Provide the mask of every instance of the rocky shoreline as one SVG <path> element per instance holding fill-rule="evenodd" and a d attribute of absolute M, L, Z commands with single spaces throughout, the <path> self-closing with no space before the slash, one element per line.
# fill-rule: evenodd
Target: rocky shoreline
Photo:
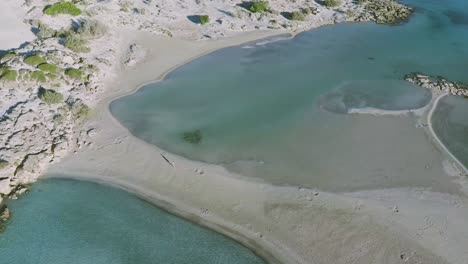
<path fill-rule="evenodd" d="M 442 92 L 457 96 L 461 96 L 468 97 L 468 85 L 461 83 L 447 80 L 443 77 L 437 76 L 437 77 L 421 74 L 423 73 L 411 73 L 404 77 L 405 80 L 427 89 L 438 92 Z"/>
<path fill-rule="evenodd" d="M 370 0 L 358 0 L 364 7 L 365 12 L 362 13 L 357 19 L 357 21 L 373 21 L 379 24 L 393 24 L 408 20 L 411 15 L 414 11 L 414 9 L 406 6 L 394 1 Z"/>
<path fill-rule="evenodd" d="M 19 48 L 13 48 L 0 55 L 0 95 L 3 99 L 0 105 L 0 140 L 2 144 L 0 154 L 0 205 L 4 199 L 14 199 L 25 191 L 49 166 L 75 150 L 92 146 L 93 136 L 100 132 L 90 128 L 84 129 L 81 124 L 92 114 L 92 108 L 99 100 L 99 95 L 104 91 L 106 81 L 114 78 L 115 67 L 131 67 L 144 59 L 145 51 L 136 45 L 122 47 L 121 30 L 145 31 L 154 34 L 193 40 L 217 39 L 241 32 L 260 30 L 286 30 L 294 32 L 306 30 L 323 25 L 349 21 L 374 21 L 378 23 L 393 23 L 397 20 L 405 19 L 411 14 L 410 9 L 392 0 L 372 0 L 364 1 L 340 0 L 336 6 L 330 7 L 308 0 L 291 2 L 284 0 L 274 0 L 267 2 L 267 9 L 258 12 L 246 9 L 243 1 L 226 2 L 219 0 L 203 3 L 196 1 L 163 2 L 159 1 L 74 1 L 72 12 L 55 14 L 51 8 L 62 1 L 26 0 L 22 7 L 28 11 L 24 21 L 30 25 L 37 38 L 33 41 L 25 43 Z M 202 25 L 192 22 L 189 17 L 196 14 L 209 15 L 209 23 Z M 283 16 L 284 12 L 301 12 L 303 19 L 296 20 Z M 2 213 L 9 212 L 7 206 L 2 206 Z"/>

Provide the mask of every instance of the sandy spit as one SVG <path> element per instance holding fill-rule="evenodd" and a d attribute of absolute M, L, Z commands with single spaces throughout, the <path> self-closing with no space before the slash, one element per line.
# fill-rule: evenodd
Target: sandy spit
<path fill-rule="evenodd" d="M 113 80 L 109 81 L 105 94 L 97 105 L 95 116 L 85 125 L 96 130 L 92 147 L 80 149 L 49 169 L 49 177 L 67 177 L 88 180 L 120 187 L 136 194 L 171 212 L 227 235 L 246 245 L 271 263 L 449 263 L 466 264 L 468 253 L 463 246 L 468 244 L 468 212 L 465 198 L 435 193 L 425 190 L 403 189 L 372 191 L 343 194 L 326 193 L 299 187 L 281 187 L 243 177 L 226 171 L 223 167 L 192 161 L 166 152 L 135 137 L 110 114 L 109 105 L 112 100 L 135 91 L 144 84 L 159 80 L 176 67 L 214 50 L 286 32 L 259 32 L 238 34 L 221 40 L 187 41 L 167 38 L 146 33 L 129 31 L 122 33 L 122 51 L 134 42 L 148 50 L 145 59 L 130 69 L 120 64 Z M 442 210 L 438 217 L 445 217 L 440 224 L 433 215 L 435 210 Z M 161 155 L 162 153 L 172 164 L 168 163 Z M 421 236 L 421 227 L 425 234 Z"/>

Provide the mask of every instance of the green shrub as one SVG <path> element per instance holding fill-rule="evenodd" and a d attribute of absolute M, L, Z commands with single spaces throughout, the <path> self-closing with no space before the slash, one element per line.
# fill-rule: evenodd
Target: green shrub
<path fill-rule="evenodd" d="M 198 144 L 200 143 L 202 139 L 202 135 L 200 130 L 194 130 L 196 131 L 184 132 L 182 136 L 183 140 L 189 143 L 194 144 Z"/>
<path fill-rule="evenodd" d="M 302 12 L 298 11 L 294 11 L 290 13 L 289 19 L 291 20 L 304 21 L 305 19 L 305 17 Z"/>
<path fill-rule="evenodd" d="M 53 73 L 46 73 L 46 76 L 49 80 L 53 80 L 57 79 L 58 75 Z"/>
<path fill-rule="evenodd" d="M 71 107 L 71 111 L 75 119 L 79 120 L 83 120 L 89 117 L 91 113 L 91 109 L 85 104 L 81 101 L 77 101 L 79 102 L 75 102 Z"/>
<path fill-rule="evenodd" d="M 65 70 L 65 75 L 66 75 L 71 78 L 78 79 L 82 79 L 83 75 L 83 72 L 79 69 L 71 68 L 69 68 Z"/>
<path fill-rule="evenodd" d="M 39 65 L 38 64 L 38 69 L 44 72 L 51 73 L 56 73 L 57 71 L 57 66 L 52 64 L 47 63 L 43 63 Z"/>
<path fill-rule="evenodd" d="M 53 117 L 53 121 L 55 124 L 59 124 L 63 123 L 63 122 L 65 119 L 66 118 L 62 115 L 60 114 L 58 114 Z"/>
<path fill-rule="evenodd" d="M 199 23 L 203 25 L 208 23 L 209 21 L 209 16 L 207 15 L 201 15 L 199 18 Z"/>
<path fill-rule="evenodd" d="M 36 54 L 37 55 L 31 55 L 26 57 L 24 60 L 25 63 L 32 66 L 36 66 L 38 65 L 46 62 L 42 57 Z"/>
<path fill-rule="evenodd" d="M 82 12 L 74 3 L 70 2 L 58 2 L 54 4 L 47 6 L 43 11 L 44 14 L 50 15 L 52 16 L 60 14 L 68 14 L 73 16 L 77 16 L 81 14 Z"/>
<path fill-rule="evenodd" d="M 2 55 L 4 56 L 0 58 L 0 63 L 3 63 L 8 61 L 12 59 L 16 56 L 16 54 L 12 52 L 11 52 L 9 53 L 8 53 L 4 55 Z"/>
<path fill-rule="evenodd" d="M 256 13 L 263 12 L 267 10 L 268 8 L 268 2 L 264 1 L 255 1 L 257 2 L 252 2 L 249 8 L 250 11 Z"/>
<path fill-rule="evenodd" d="M 85 20 L 80 23 L 80 28 L 76 29 L 76 33 L 83 37 L 100 37 L 104 35 L 107 31 L 107 27 L 103 24 L 100 22 L 96 20 Z"/>
<path fill-rule="evenodd" d="M 5 73 L 10 70 L 10 68 L 6 66 L 0 66 L 0 76 L 1 76 Z"/>
<path fill-rule="evenodd" d="M 45 82 L 46 80 L 45 74 L 41 71 L 32 71 L 29 76 L 30 76 L 31 81 L 32 80 L 37 80 L 35 81 Z"/>
<path fill-rule="evenodd" d="M 331 7 L 336 7 L 340 5 L 342 3 L 338 0 L 324 0 L 324 4 L 325 6 L 330 8 Z"/>
<path fill-rule="evenodd" d="M 3 169 L 9 165 L 9 162 L 4 160 L 0 160 L 0 169 Z"/>
<path fill-rule="evenodd" d="M 16 81 L 18 74 L 16 70 L 9 70 L 9 69 L 5 71 L 0 76 L 0 80 L 11 81 Z"/>
<path fill-rule="evenodd" d="M 85 45 L 87 45 L 87 41 L 77 34 L 75 33 L 74 33 L 67 35 L 64 42 L 64 46 L 75 52 L 87 53 L 91 50 Z"/>
<path fill-rule="evenodd" d="M 54 37 L 56 33 L 56 31 L 52 29 L 45 24 L 37 20 L 36 25 L 38 31 L 35 33 L 37 37 L 42 39 Z"/>
<path fill-rule="evenodd" d="M 63 102 L 63 98 L 64 99 L 62 94 L 53 90 L 41 88 L 39 90 L 39 98 L 43 101 L 48 104 L 55 104 Z"/>

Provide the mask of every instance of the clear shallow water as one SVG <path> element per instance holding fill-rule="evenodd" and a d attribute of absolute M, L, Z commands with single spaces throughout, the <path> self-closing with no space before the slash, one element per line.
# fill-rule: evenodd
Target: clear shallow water
<path fill-rule="evenodd" d="M 417 109 L 429 101 L 431 95 L 425 90 L 400 80 L 408 72 L 419 71 L 462 81 L 468 81 L 468 25 L 464 22 L 468 14 L 468 2 L 460 0 L 433 1 L 408 0 L 407 3 L 416 7 L 417 12 L 410 22 L 401 26 L 381 26 L 373 24 L 346 24 L 324 27 L 301 34 L 292 39 L 249 48 L 230 48 L 215 52 L 175 70 L 162 82 L 146 86 L 138 92 L 113 102 L 111 108 L 114 115 L 136 136 L 172 152 L 197 160 L 224 165 L 227 169 L 252 177 L 259 177 L 277 184 L 294 184 L 336 191 L 391 187 L 428 187 L 438 191 L 453 191 L 455 187 L 448 181 L 441 165 L 443 157 L 431 143 L 422 129 L 417 127 L 418 116 L 383 117 L 345 114 L 351 109 L 371 107 L 387 110 Z M 183 132 L 200 130 L 203 137 L 201 143 L 196 145 L 185 142 L 182 138 Z"/>
<path fill-rule="evenodd" d="M 42 264 L 145 264 L 154 263 L 183 264 L 187 263 L 196 264 L 218 263 L 223 264 L 251 264 L 264 262 L 250 251 L 239 244 L 221 235 L 169 214 L 132 195 L 120 190 L 92 183 L 68 180 L 53 179 L 38 182 L 33 188 L 31 193 L 9 203 L 13 216 L 6 231 L 0 237 L 0 263 Z"/>
<path fill-rule="evenodd" d="M 468 99 L 462 97 L 448 96 L 441 99 L 432 117 L 432 122 L 434 131 L 438 136 L 439 138 L 463 164 L 466 167 L 468 167 Z"/>

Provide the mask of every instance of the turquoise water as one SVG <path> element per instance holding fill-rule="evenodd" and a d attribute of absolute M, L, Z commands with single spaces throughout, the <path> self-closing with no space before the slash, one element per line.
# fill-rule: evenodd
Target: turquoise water
<path fill-rule="evenodd" d="M 19 200 L 9 202 L 9 206 L 12 210 L 13 216 L 5 232 L 0 237 L 0 263 L 43 264 L 145 264 L 153 263 L 176 264 L 205 264 L 210 263 L 229 264 L 251 264 L 264 262 L 243 246 L 221 235 L 169 214 L 132 195 L 120 190 L 92 183 L 68 180 L 53 179 L 41 181 L 34 185 L 31 193 L 24 196 Z"/>
<path fill-rule="evenodd" d="M 439 138 L 462 163 L 468 168 L 468 99 L 462 97 L 449 96 L 442 98 L 435 111 L 432 117 L 432 122 L 434 131 L 438 136 Z"/>
<path fill-rule="evenodd" d="M 177 69 L 162 82 L 145 86 L 138 93 L 119 99 L 111 104 L 112 113 L 135 135 L 167 150 L 196 160 L 223 165 L 230 170 L 247 176 L 261 178 L 273 183 L 299 185 L 334 191 L 345 191 L 377 188 L 408 187 L 425 187 L 440 191 L 453 192 L 455 188 L 447 179 L 442 167 L 443 155 L 433 146 L 421 127 L 419 117 L 412 114 L 405 116 L 381 116 L 346 114 L 353 108 L 375 108 L 387 110 L 415 109 L 425 105 L 431 99 L 428 91 L 400 80 L 405 74 L 416 71 L 437 75 L 460 81 L 468 81 L 468 2 L 461 0 L 409 0 L 405 3 L 416 7 L 416 14 L 408 23 L 398 26 L 383 26 L 370 23 L 328 26 L 301 34 L 292 39 L 261 45 L 252 44 L 220 50 Z M 202 139 L 198 145 L 183 141 L 183 132 L 201 131 Z"/>

